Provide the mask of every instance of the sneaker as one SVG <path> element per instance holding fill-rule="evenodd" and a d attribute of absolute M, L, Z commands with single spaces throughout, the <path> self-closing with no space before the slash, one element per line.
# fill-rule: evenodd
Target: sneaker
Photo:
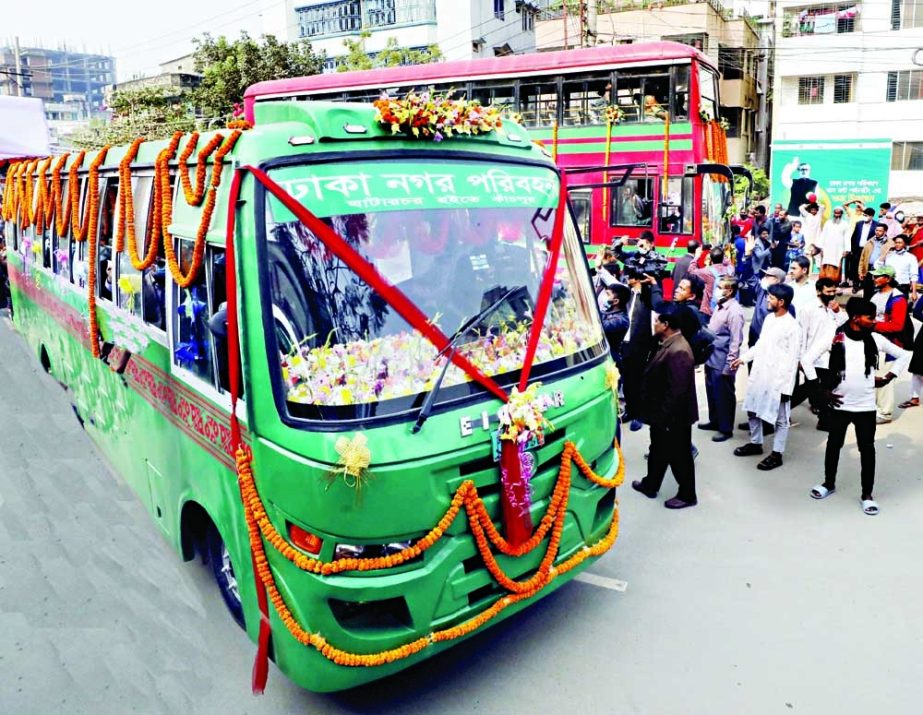
<path fill-rule="evenodd" d="M 773 451 L 770 455 L 757 464 L 757 469 L 764 471 L 768 471 L 779 467 L 783 465 L 783 459 L 781 453 Z"/>
<path fill-rule="evenodd" d="M 760 455 L 763 453 L 763 449 L 761 445 L 752 443 L 748 443 L 739 447 L 734 450 L 734 455 L 743 457 L 746 456 L 751 456 Z"/>

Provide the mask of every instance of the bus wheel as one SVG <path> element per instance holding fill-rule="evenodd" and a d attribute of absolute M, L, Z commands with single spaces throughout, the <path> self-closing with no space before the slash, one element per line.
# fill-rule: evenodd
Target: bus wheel
<path fill-rule="evenodd" d="M 242 604 L 240 596 L 238 583 L 229 552 L 215 525 L 209 525 L 207 537 L 208 556 L 217 585 L 224 601 L 233 618 L 241 628 L 245 627 Z"/>

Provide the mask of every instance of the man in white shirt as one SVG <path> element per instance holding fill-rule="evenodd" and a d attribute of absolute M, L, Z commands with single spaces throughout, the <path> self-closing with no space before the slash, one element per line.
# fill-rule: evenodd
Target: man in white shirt
<path fill-rule="evenodd" d="M 834 279 L 839 283 L 840 277 L 840 265 L 844 256 L 849 253 L 849 241 L 850 223 L 844 216 L 844 208 L 839 206 L 833 209 L 833 216 L 824 226 L 821 232 L 820 242 L 821 258 L 821 269 L 820 274 Z"/>
<path fill-rule="evenodd" d="M 797 387 L 791 405 L 795 407 L 809 397 L 819 417 L 817 429 L 824 431 L 828 429 L 828 421 L 829 410 L 819 394 L 821 388 L 832 388 L 830 372 L 828 368 L 830 347 L 838 327 L 847 321 L 847 315 L 836 300 L 837 290 L 836 282 L 829 278 L 819 278 L 815 284 L 816 290 L 814 303 L 798 312 L 796 317 L 802 330 L 803 341 L 800 365 L 806 381 Z"/>
<path fill-rule="evenodd" d="M 801 311 L 813 307 L 817 302 L 817 293 L 813 282 L 809 280 L 810 270 L 810 261 L 804 256 L 798 256 L 792 260 L 789 273 L 791 280 L 787 283 L 793 288 L 794 294 L 792 304 L 795 310 L 795 317 L 800 318 Z"/>
<path fill-rule="evenodd" d="M 816 499 L 823 499 L 835 492 L 839 459 L 848 425 L 854 425 L 861 466 L 861 503 L 864 514 L 877 515 L 881 509 L 873 497 L 876 460 L 875 450 L 876 414 L 875 390 L 891 382 L 906 369 L 912 355 L 874 332 L 876 307 L 869 301 L 853 296 L 846 305 L 848 323 L 838 329 L 830 351 L 830 370 L 838 377 L 838 386 L 827 394 L 831 403 L 830 426 L 825 455 L 825 481 L 812 488 L 810 495 Z M 876 376 L 876 368 L 882 352 L 894 359 L 888 372 L 882 376 Z"/>
<path fill-rule="evenodd" d="M 735 456 L 747 456 L 763 454 L 763 421 L 776 425 L 772 453 L 756 465 L 759 470 L 767 471 L 782 466 L 782 458 L 790 425 L 791 399 L 794 390 L 802 342 L 801 328 L 789 310 L 794 290 L 788 285 L 776 284 L 769 287 L 768 303 L 770 312 L 766 317 L 758 341 L 731 364 L 732 370 L 747 362 L 753 362 L 748 379 L 744 408 L 748 413 L 751 442 L 734 450 Z"/>
<path fill-rule="evenodd" d="M 806 247 L 816 246 L 820 238 L 822 217 L 819 207 L 817 203 L 812 202 L 807 204 L 803 204 L 799 207 L 799 211 L 802 221 L 802 234 L 803 232 Z"/>
<path fill-rule="evenodd" d="M 917 283 L 919 268 L 916 257 L 907 250 L 906 236 L 902 234 L 893 238 L 893 249 L 886 254 L 883 260 L 879 259 L 876 263 L 876 268 L 883 266 L 889 266 L 895 269 L 895 279 L 898 285 L 898 289 L 914 303 L 917 298 Z"/>

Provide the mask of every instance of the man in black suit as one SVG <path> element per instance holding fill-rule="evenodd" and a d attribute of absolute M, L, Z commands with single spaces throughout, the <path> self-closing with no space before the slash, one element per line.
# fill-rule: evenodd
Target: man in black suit
<path fill-rule="evenodd" d="M 875 228 L 880 224 L 875 219 L 875 211 L 871 207 L 864 209 L 862 217 L 856 224 L 852 233 L 850 245 L 850 252 L 847 258 L 847 276 L 855 288 L 859 285 L 859 278 L 858 271 L 861 252 L 867 241 L 873 238 L 875 234 Z"/>
<path fill-rule="evenodd" d="M 678 285 L 686 276 L 695 257 L 694 255 L 700 245 L 698 241 L 694 239 L 689 239 L 687 247 L 687 253 L 677 259 L 674 265 L 672 276 L 674 287 Z"/>
<path fill-rule="evenodd" d="M 691 440 L 691 425 L 698 420 L 693 353 L 680 329 L 688 318 L 682 314 L 689 311 L 686 307 L 673 305 L 668 307 L 655 319 L 654 330 L 661 344 L 644 370 L 641 389 L 641 413 L 643 421 L 650 425 L 650 444 L 647 475 L 642 480 L 632 482 L 632 488 L 650 498 L 655 498 L 662 484 L 667 467 L 671 468 L 678 485 L 677 495 L 663 503 L 669 509 L 680 509 L 697 505 L 693 456 L 689 447 Z"/>

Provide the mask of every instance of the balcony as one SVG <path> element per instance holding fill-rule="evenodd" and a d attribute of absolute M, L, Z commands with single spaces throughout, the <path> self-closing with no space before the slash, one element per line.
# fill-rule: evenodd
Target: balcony
<path fill-rule="evenodd" d="M 720 97 L 721 105 L 727 107 L 755 108 L 758 103 L 755 80 L 751 77 L 745 77 L 741 79 L 720 79 Z"/>
<path fill-rule="evenodd" d="M 782 38 L 787 38 L 813 36 L 826 36 L 840 34 L 851 33 L 859 31 L 859 15 L 861 8 L 861 2 L 854 3 L 816 4 L 789 8 L 785 8 L 783 18 Z"/>

